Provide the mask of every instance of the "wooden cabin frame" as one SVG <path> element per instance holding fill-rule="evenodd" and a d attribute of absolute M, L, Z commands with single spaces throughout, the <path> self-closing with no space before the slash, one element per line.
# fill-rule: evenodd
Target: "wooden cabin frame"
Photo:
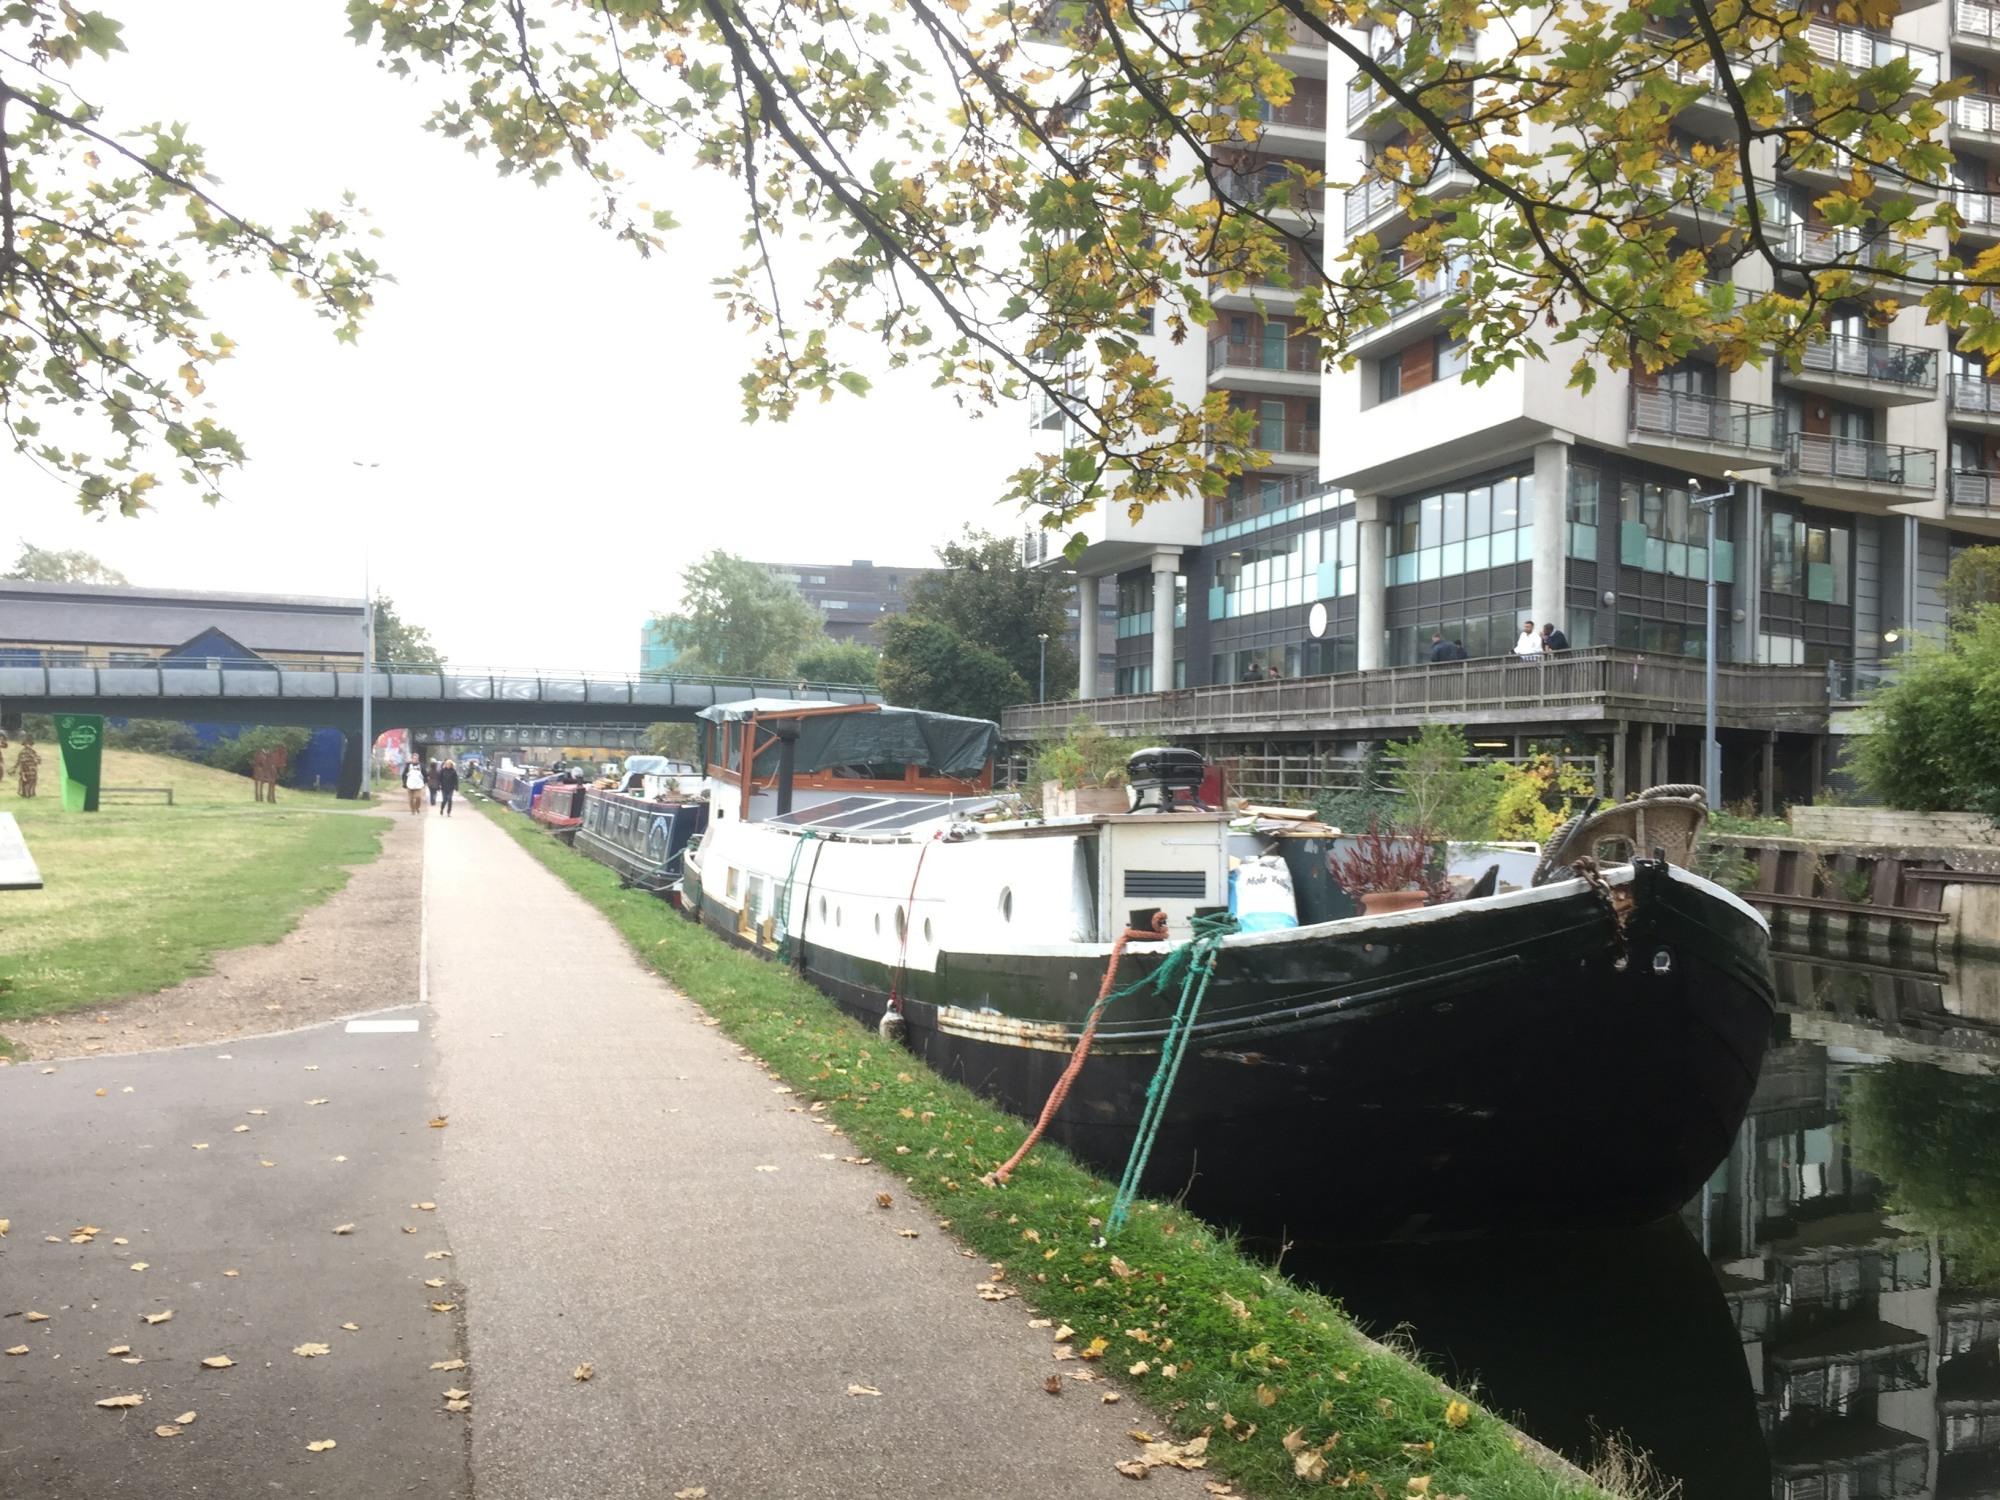
<path fill-rule="evenodd" d="M 753 794 L 775 788 L 777 773 L 759 778 L 752 771 L 757 755 L 779 743 L 779 736 L 761 727 L 768 720 L 797 720 L 803 718 L 877 711 L 877 704 L 831 706 L 769 714 L 754 714 L 746 719 L 718 721 L 712 746 L 714 756 L 704 756 L 704 774 L 739 786 L 739 818 L 748 821 Z M 922 767 L 908 764 L 901 779 L 860 779 L 835 775 L 828 771 L 794 773 L 793 788 L 881 794 L 961 796 L 990 792 L 995 763 L 989 758 L 976 777 L 964 778 L 922 774 Z M 729 765 L 734 750 L 737 766 Z"/>

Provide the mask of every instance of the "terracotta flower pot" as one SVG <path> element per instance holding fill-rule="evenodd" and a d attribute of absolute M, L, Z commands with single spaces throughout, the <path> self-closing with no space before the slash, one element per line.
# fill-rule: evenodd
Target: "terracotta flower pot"
<path fill-rule="evenodd" d="M 1366 892 L 1360 898 L 1363 915 L 1387 914 L 1421 908 L 1427 900 L 1427 894 L 1420 890 Z"/>

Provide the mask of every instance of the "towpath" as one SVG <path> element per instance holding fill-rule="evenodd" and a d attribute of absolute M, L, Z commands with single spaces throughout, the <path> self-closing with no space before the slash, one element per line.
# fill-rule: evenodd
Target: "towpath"
<path fill-rule="evenodd" d="M 480 1500 L 599 1500 L 705 1490 L 710 1500 L 845 1497 L 1081 1497 L 1121 1495 L 1130 1484 L 1112 1466 L 1135 1451 L 1126 1431 L 1145 1416 L 1134 1401 L 1106 1407 L 1087 1384 L 1048 1396 L 1051 1342 L 1018 1301 L 982 1302 L 974 1287 L 989 1272 L 903 1197 L 899 1178 L 839 1160 L 848 1149 L 631 953 L 608 923 L 482 817 L 427 827 L 428 975 L 442 1065 L 445 1209 L 468 1302 L 473 1471 Z M 1162 1494 L 1202 1495 L 1202 1475 L 1155 1469 L 1149 1483 Z"/>

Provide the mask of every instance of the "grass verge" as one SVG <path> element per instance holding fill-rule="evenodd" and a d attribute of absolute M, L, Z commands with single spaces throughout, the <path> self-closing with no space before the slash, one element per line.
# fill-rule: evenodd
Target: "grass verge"
<path fill-rule="evenodd" d="M 203 971 L 215 951 L 276 941 L 291 929 L 299 915 L 345 885 L 349 867 L 375 858 L 387 825 L 379 818 L 334 811 L 332 799 L 282 790 L 279 804 L 256 803 L 246 778 L 170 758 L 113 750 L 106 752 L 103 781 L 112 786 L 172 786 L 175 804 L 107 803 L 95 814 L 63 813 L 54 774 L 46 774 L 37 798 L 0 797 L 0 811 L 14 814 L 46 884 L 41 891 L 0 893 L 0 1019 L 55 1013 L 164 988 Z"/>
<path fill-rule="evenodd" d="M 532 855 L 605 915 L 640 955 L 846 1134 L 857 1152 L 888 1165 L 958 1239 L 990 1258 L 995 1287 L 1014 1288 L 1041 1314 L 1070 1327 L 1067 1397 L 1094 1400 L 1114 1385 L 1130 1388 L 1167 1414 L 1184 1440 L 1206 1433 L 1209 1470 L 1267 1496 L 1342 1488 L 1377 1497 L 1582 1500 L 1608 1493 L 1533 1459 L 1510 1427 L 1454 1394 L 1416 1363 L 1361 1337 L 1333 1301 L 1291 1283 L 1238 1251 L 1229 1238 L 1174 1206 L 1142 1202 L 1114 1245 L 1092 1243 L 1115 1190 L 1054 1146 L 1040 1145 L 1002 1190 L 979 1181 L 1025 1139 L 1025 1124 L 882 1042 L 788 970 L 729 947 L 651 896 L 623 887 L 615 873 L 549 838 L 535 825 L 476 796 L 472 800 Z"/>

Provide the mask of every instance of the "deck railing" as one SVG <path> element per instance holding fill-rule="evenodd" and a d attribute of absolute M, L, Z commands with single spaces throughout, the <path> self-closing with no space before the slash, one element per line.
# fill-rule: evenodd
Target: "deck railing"
<path fill-rule="evenodd" d="M 1955 415 L 1978 416 L 2000 416 L 2000 384 L 1974 374 L 1955 372 L 1949 376 L 1948 398 L 1950 412 Z"/>
<path fill-rule="evenodd" d="M 1936 484 L 1936 450 L 1896 445 L 1871 440 L 1818 434 L 1793 433 L 1789 435 L 1787 452 L 1777 471 L 1782 475 L 1795 475 L 1934 491 Z"/>
<path fill-rule="evenodd" d="M 1823 60 L 1863 71 L 1882 66 L 1899 59 L 1910 63 L 1918 83 L 1934 87 L 1941 78 L 1942 57 L 1937 51 L 1899 40 L 1880 36 L 1857 26 L 1844 25 L 1815 18 L 1808 23 L 1807 42 L 1810 49 Z M 1987 10 L 1985 6 L 1968 7 L 1966 0 L 1960 0 L 1959 10 L 1972 8 Z"/>
<path fill-rule="evenodd" d="M 1777 451 L 1783 444 L 1784 414 L 1774 408 L 1689 393 L 1636 386 L 1631 387 L 1630 434 L 1680 439 L 1699 444 L 1748 450 Z"/>
<path fill-rule="evenodd" d="M 1428 720 L 1520 714 L 1557 722 L 1567 713 L 1604 718 L 1609 710 L 1633 718 L 1699 718 L 1704 700 L 1702 660 L 1596 647 L 1564 652 L 1530 663 L 1508 656 L 1252 683 L 1224 684 L 1149 694 L 1019 706 L 1005 710 L 1003 725 L 1007 738 L 1023 742 L 1062 732 L 1080 713 L 1113 732 L 1206 735 L 1337 730 L 1343 721 L 1418 723 Z M 1718 702 L 1724 720 L 1737 722 L 1824 715 L 1828 705 L 1826 672 L 1818 667 L 1766 667 L 1725 664 L 1718 671 Z"/>
<path fill-rule="evenodd" d="M 1801 352 L 1801 370 L 1903 385 L 1916 389 L 1935 390 L 1937 385 L 1937 350 L 1842 335 L 1806 345 Z"/>

